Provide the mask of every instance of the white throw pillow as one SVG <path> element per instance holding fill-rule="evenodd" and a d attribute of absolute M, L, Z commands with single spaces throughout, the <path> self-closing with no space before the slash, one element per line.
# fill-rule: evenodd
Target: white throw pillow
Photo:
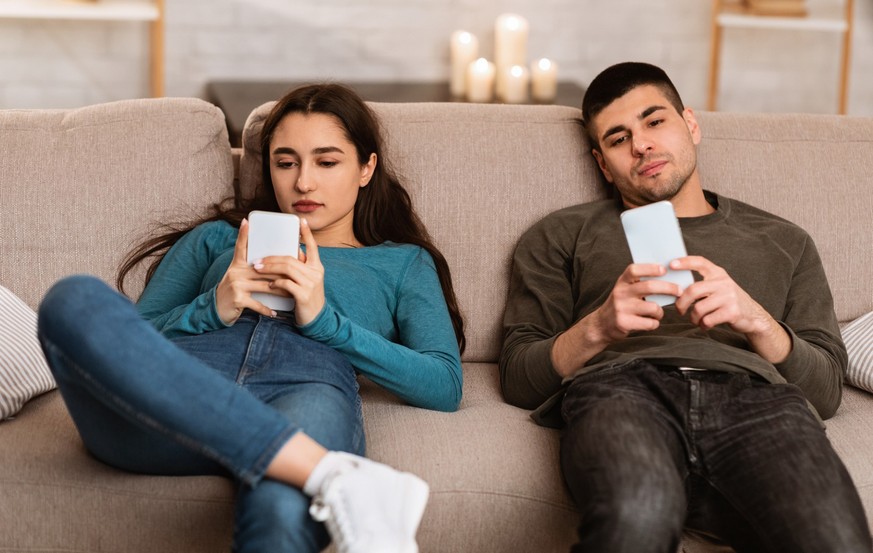
<path fill-rule="evenodd" d="M 846 382 L 856 387 L 873 392 L 873 312 L 870 312 L 853 321 L 842 329 L 842 335 L 848 354 L 848 368 L 846 378 Z"/>
<path fill-rule="evenodd" d="M 55 388 L 56 384 L 50 372 L 37 338 L 37 317 L 33 310 L 6 288 L 0 286 L 0 422 L 16 414 L 29 399 Z"/>

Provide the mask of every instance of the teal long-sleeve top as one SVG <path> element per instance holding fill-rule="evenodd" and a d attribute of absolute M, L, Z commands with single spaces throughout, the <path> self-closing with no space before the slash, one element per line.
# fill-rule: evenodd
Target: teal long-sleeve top
<path fill-rule="evenodd" d="M 443 411 L 453 411 L 458 408 L 462 393 L 462 372 L 458 345 L 434 264 L 429 254 L 418 246 L 387 242 L 379 245 L 360 248 L 319 248 L 319 256 L 325 268 L 324 281 L 326 304 L 314 321 L 298 328 L 302 335 L 323 343 L 345 354 L 357 371 L 414 406 Z M 168 338 L 202 333 L 227 327 L 217 314 L 215 298 L 216 288 L 231 262 L 238 229 L 223 221 L 201 224 L 184 236 L 168 251 L 137 303 L 138 312 Z"/>

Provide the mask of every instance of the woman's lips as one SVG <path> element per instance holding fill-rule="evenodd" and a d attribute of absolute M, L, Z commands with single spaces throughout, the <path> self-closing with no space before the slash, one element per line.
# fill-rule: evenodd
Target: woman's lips
<path fill-rule="evenodd" d="M 294 209 L 299 212 L 304 213 L 310 213 L 316 210 L 323 205 L 315 202 L 301 201 L 293 204 Z"/>

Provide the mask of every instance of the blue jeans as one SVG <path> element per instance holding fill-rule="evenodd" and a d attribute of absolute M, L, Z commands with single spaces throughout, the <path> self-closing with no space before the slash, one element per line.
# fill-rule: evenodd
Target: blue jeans
<path fill-rule="evenodd" d="M 568 388 L 561 408 L 566 424 L 561 445 L 561 463 L 566 482 L 580 510 L 579 542 L 573 552 L 676 552 L 685 526 L 718 537 L 739 552 L 870 553 L 872 545 L 864 511 L 853 483 L 797 386 L 771 384 L 746 374 L 682 371 L 639 360 L 576 378 Z"/>
<path fill-rule="evenodd" d="M 318 552 L 330 541 L 322 524 L 315 523 L 308 514 L 310 499 L 295 487 L 263 477 L 266 468 L 280 447 L 301 430 L 328 449 L 364 454 L 364 438 L 360 399 L 354 370 L 343 354 L 299 335 L 289 322 L 245 313 L 232 327 L 169 341 L 139 316 L 131 302 L 94 277 L 76 276 L 61 280 L 47 293 L 39 309 L 39 337 L 65 403 L 89 452 L 105 463 L 132 472 L 163 475 L 192 475 L 219 474 L 234 477 L 240 484 L 235 513 L 234 551 Z"/>

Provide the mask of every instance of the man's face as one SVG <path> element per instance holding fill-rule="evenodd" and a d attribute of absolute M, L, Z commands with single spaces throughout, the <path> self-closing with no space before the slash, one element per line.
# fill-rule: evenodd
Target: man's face
<path fill-rule="evenodd" d="M 592 119 L 590 125 L 599 147 L 594 149 L 593 153 L 606 179 L 615 186 L 627 207 L 636 207 L 663 200 L 670 200 L 681 193 L 687 182 L 693 178 L 698 185 L 696 148 L 701 136 L 692 111 L 686 108 L 680 115 L 657 86 L 644 85 L 635 88 L 610 104 Z"/>

